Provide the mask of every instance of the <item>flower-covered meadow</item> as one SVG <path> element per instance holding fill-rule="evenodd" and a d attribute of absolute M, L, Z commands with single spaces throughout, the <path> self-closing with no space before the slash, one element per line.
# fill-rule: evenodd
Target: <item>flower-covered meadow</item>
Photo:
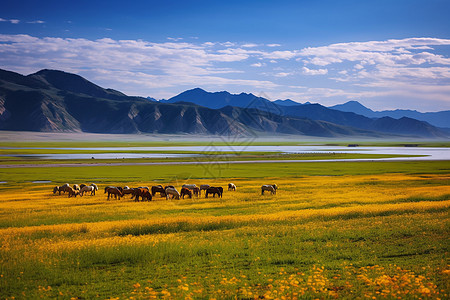
<path fill-rule="evenodd" d="M 43 298 L 72 299 L 372 299 L 449 299 L 450 267 L 448 261 L 450 178 L 447 174 L 378 174 L 371 175 L 323 176 L 215 179 L 214 184 L 225 188 L 223 198 L 198 198 L 175 200 L 155 196 L 151 202 L 134 202 L 128 195 L 120 200 L 107 200 L 101 184 L 96 196 L 72 197 L 52 193 L 52 185 L 27 185 L 20 189 L 2 189 L 0 203 L 0 299 L 32 299 Z M 261 195 L 261 184 L 276 183 L 279 189 L 276 195 Z M 131 186 L 152 185 L 156 183 L 139 181 L 126 183 Z M 227 182 L 235 182 L 238 191 L 226 191 Z M 208 180 L 191 180 L 195 184 L 209 183 Z"/>

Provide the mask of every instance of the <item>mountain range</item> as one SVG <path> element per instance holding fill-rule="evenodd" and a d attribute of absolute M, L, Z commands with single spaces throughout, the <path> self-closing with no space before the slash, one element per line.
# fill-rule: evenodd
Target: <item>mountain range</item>
<path fill-rule="evenodd" d="M 428 112 L 419 112 L 415 110 L 399 110 L 401 109 L 394 110 L 374 111 L 366 107 L 360 103 L 356 101 L 350 101 L 345 103 L 329 107 L 329 108 L 342 111 L 349 112 L 353 112 L 367 117 L 374 118 L 388 117 L 395 118 L 399 118 L 406 117 L 413 118 L 418 120 L 427 122 L 436 127 L 450 128 L 450 111 Z"/>
<path fill-rule="evenodd" d="M 391 117 L 373 118 L 354 113 L 333 109 L 317 104 L 299 104 L 292 101 L 272 102 L 264 98 L 244 93 L 236 95 L 225 92 L 210 93 L 198 88 L 186 91 L 168 100 L 158 101 L 141 97 L 128 96 L 116 90 L 103 88 L 77 75 L 55 70 L 43 70 L 26 76 L 6 70 L 0 70 L 0 130 L 23 131 L 116 133 L 187 133 L 225 135 L 272 134 L 290 134 L 329 137 L 340 136 L 366 136 L 370 137 L 397 136 L 408 136 L 434 138 L 448 138 L 447 132 L 425 122 L 407 117 L 396 119 Z"/>

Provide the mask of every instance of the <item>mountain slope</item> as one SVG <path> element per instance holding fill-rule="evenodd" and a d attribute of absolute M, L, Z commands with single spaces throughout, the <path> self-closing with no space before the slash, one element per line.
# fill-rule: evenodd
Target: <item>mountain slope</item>
<path fill-rule="evenodd" d="M 260 104 L 260 102 L 271 102 L 261 97 L 258 97 L 252 94 L 243 93 L 239 94 L 232 94 L 228 92 L 224 91 L 211 93 L 199 88 L 188 90 L 163 102 L 170 103 L 184 102 L 188 102 L 196 104 L 202 106 L 210 108 L 217 109 L 227 106 L 246 107 L 255 107 Z"/>
<path fill-rule="evenodd" d="M 401 124 L 397 120 L 389 119 L 376 122 L 372 119 L 354 114 L 332 110 L 317 104 L 308 104 L 293 106 L 279 106 L 263 98 L 248 94 L 233 95 L 227 92 L 209 93 L 199 89 L 187 91 L 165 102 L 150 101 L 145 98 L 127 96 L 117 91 L 102 88 L 77 75 L 59 71 L 45 70 L 26 76 L 0 69 L 0 130 L 54 131 L 106 133 L 184 133 L 230 135 L 245 135 L 259 133 L 296 134 L 327 137 L 338 136 L 381 136 L 379 128 L 390 135 L 399 133 L 411 135 L 407 128 L 414 128 L 414 135 L 433 137 L 443 135 L 438 129 L 415 120 L 403 120 Z M 233 104 L 216 109 L 190 103 L 190 100 L 217 107 L 227 103 Z M 247 108 L 235 107 L 247 103 Z M 364 126 L 358 126 L 365 122 Z"/>
<path fill-rule="evenodd" d="M 56 70 L 51 70 L 45 69 L 33 74 L 27 76 L 27 77 L 39 80 L 46 83 L 50 86 L 62 91 L 70 92 L 78 94 L 83 94 L 95 97 L 117 100 L 128 96 L 120 92 L 110 89 L 104 89 L 90 82 L 82 77 L 81 76 Z"/>
<path fill-rule="evenodd" d="M 280 102 L 284 105 L 276 105 L 281 101 L 273 102 L 261 97 L 257 97 L 252 94 L 247 94 L 243 93 L 236 95 L 231 94 L 227 92 L 219 92 L 211 93 L 198 88 L 186 91 L 174 97 L 170 98 L 167 102 L 174 103 L 184 103 L 189 102 L 212 108 L 220 108 L 228 105 L 231 106 L 245 108 L 255 108 L 275 114 L 291 118 L 306 118 L 318 121 L 323 121 L 349 127 L 352 127 L 366 130 L 383 132 L 391 134 L 398 134 L 414 136 L 443 137 L 448 136 L 445 132 L 435 128 L 428 123 L 417 121 L 412 127 L 404 126 L 405 120 L 399 120 L 393 119 L 388 122 L 386 120 L 376 121 L 376 118 L 372 118 L 352 112 L 347 112 L 328 108 L 319 104 L 306 103 L 306 104 L 285 105 L 293 102 Z M 356 102 L 351 104 L 364 110 L 362 105 Z"/>
<path fill-rule="evenodd" d="M 351 112 L 359 114 L 368 117 L 373 118 L 377 118 L 390 117 L 395 119 L 399 119 L 405 117 L 414 119 L 426 122 L 434 126 L 446 128 L 450 128 L 450 111 L 430 112 L 426 112 L 424 113 L 413 110 L 396 110 L 374 111 L 368 108 L 356 101 L 350 101 L 345 103 L 329 107 L 329 108 L 345 112 Z"/>

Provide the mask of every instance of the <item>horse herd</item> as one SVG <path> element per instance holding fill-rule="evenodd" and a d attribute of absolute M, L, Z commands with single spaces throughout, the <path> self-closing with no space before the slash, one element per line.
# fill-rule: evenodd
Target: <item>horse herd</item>
<path fill-rule="evenodd" d="M 53 189 L 53 194 L 55 194 L 58 192 L 61 196 L 61 192 L 65 193 L 67 192 L 69 197 L 75 196 L 73 197 L 75 197 L 79 195 L 82 196 L 86 193 L 90 191 L 91 195 L 95 195 L 95 193 L 98 189 L 97 185 L 95 183 L 91 183 L 89 186 L 84 184 L 74 184 L 72 187 L 67 183 L 61 186 L 55 186 Z"/>
<path fill-rule="evenodd" d="M 113 197 L 120 200 L 120 198 L 126 195 L 131 195 L 131 199 L 135 201 L 151 201 L 158 192 L 161 197 L 176 199 L 184 198 L 186 196 L 192 198 L 193 196 L 200 197 L 203 190 L 206 198 L 210 195 L 222 198 L 223 192 L 223 187 L 215 187 L 207 184 L 203 184 L 199 186 L 195 184 L 184 184 L 181 188 L 180 192 L 172 185 L 163 186 L 161 185 L 152 186 L 151 188 L 144 186 L 133 188 L 128 187 L 106 186 L 104 190 L 108 200 Z M 98 189 L 97 185 L 93 183 L 89 185 L 81 184 L 79 185 L 75 184 L 71 187 L 67 182 L 65 185 L 54 187 L 53 194 L 59 193 L 61 196 L 61 192 L 66 193 L 67 191 L 69 197 L 83 196 L 85 193 L 90 192 L 93 196 Z M 264 195 L 265 190 L 275 195 L 278 187 L 275 183 L 270 185 L 261 185 L 261 195 Z M 228 191 L 236 191 L 236 185 L 233 183 L 228 183 Z"/>

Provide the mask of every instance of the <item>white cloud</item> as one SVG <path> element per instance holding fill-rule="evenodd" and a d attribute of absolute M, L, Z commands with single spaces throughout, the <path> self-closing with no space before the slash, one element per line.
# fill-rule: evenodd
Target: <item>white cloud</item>
<path fill-rule="evenodd" d="M 293 75 L 293 73 L 285 72 L 280 72 L 278 73 L 277 73 L 273 76 L 278 77 L 286 77 L 292 75 Z"/>
<path fill-rule="evenodd" d="M 263 52 L 261 53 L 262 55 L 265 59 L 276 60 L 276 59 L 289 60 L 296 57 L 298 54 L 298 52 L 294 50 L 295 51 L 284 50 L 286 51 L 279 51 L 267 52 Z"/>
<path fill-rule="evenodd" d="M 44 68 L 58 69 L 84 75 L 89 79 L 109 87 L 115 88 L 134 95 L 147 93 L 151 93 L 150 89 L 167 87 L 209 85 L 225 86 L 236 85 L 260 89 L 265 88 L 273 88 L 277 85 L 267 80 L 240 78 L 236 75 L 230 77 L 226 74 L 239 74 L 244 72 L 239 69 L 227 67 L 227 64 L 243 61 L 250 57 L 249 52 L 239 48 L 229 48 L 216 44 L 221 51 L 211 47 L 213 43 L 196 44 L 184 42 L 174 42 L 154 43 L 141 40 L 115 40 L 108 38 L 94 40 L 66 38 L 38 38 L 27 35 L 10 35 L 0 34 L 0 65 L 4 68 L 25 73 L 31 73 Z M 260 62 L 261 66 L 265 64 Z"/>
<path fill-rule="evenodd" d="M 36 20 L 34 21 L 30 21 L 26 23 L 33 24 L 43 24 L 46 22 L 44 21 L 40 20 Z"/>
<path fill-rule="evenodd" d="M 303 67 L 302 69 L 302 73 L 305 75 L 324 75 L 328 73 L 328 70 L 326 69 L 308 69 L 307 67 Z"/>
<path fill-rule="evenodd" d="M 240 47 L 247 48 L 253 48 L 258 47 L 258 44 L 250 43 L 246 43 L 248 44 L 244 44 Z"/>
<path fill-rule="evenodd" d="M 0 22 L 8 22 L 13 24 L 17 24 L 20 23 L 20 20 L 16 19 L 6 19 L 0 18 Z"/>
<path fill-rule="evenodd" d="M 296 83 L 309 84 L 312 88 L 296 88 L 295 93 L 300 97 L 293 100 L 325 100 L 335 97 L 354 99 L 381 97 L 421 97 L 425 99 L 433 98 L 447 102 L 450 110 L 450 92 L 439 87 L 450 86 L 450 58 L 446 54 L 450 45 L 450 40 L 429 38 L 343 43 L 308 48 L 275 50 L 280 45 L 225 42 L 201 42 L 190 39 L 170 38 L 166 41 L 158 43 L 142 40 L 116 40 L 109 38 L 91 40 L 78 38 L 36 37 L 28 35 L 16 35 L 0 34 L 0 64 L 2 68 L 27 74 L 43 68 L 59 69 L 79 74 L 103 86 L 117 89 L 133 95 L 149 95 L 160 97 L 152 92 L 184 87 L 203 86 L 211 89 L 270 90 L 279 89 L 278 94 L 290 91 Z M 258 68 L 264 66 L 264 74 Z M 1 18 L 0 22 L 11 22 Z"/>

